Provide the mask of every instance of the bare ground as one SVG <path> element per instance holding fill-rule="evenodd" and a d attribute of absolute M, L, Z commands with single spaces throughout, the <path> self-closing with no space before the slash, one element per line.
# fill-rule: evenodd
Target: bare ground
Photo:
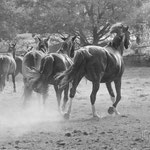
<path fill-rule="evenodd" d="M 102 84 L 97 95 L 96 107 L 99 114 L 102 118 L 98 120 L 92 118 L 89 96 L 91 91 L 91 83 L 83 79 L 78 88 L 78 91 L 75 98 L 74 97 L 72 112 L 70 120 L 65 120 L 57 113 L 57 103 L 53 87 L 50 87 L 49 96 L 45 108 L 42 108 L 38 99 L 40 95 L 33 94 L 32 99 L 28 108 L 22 108 L 23 99 L 22 101 L 23 85 L 21 77 L 17 77 L 17 93 L 12 93 L 12 83 L 8 82 L 3 93 L 0 93 L 0 150 L 76 150 L 89 150 L 87 149 L 96 150 L 150 150 L 150 68 L 146 67 L 138 68 L 126 68 L 123 78 L 122 89 L 122 99 L 119 104 L 118 109 L 122 115 L 118 116 L 111 116 L 107 114 L 107 109 L 111 106 L 111 102 L 108 93 L 104 84 Z"/>

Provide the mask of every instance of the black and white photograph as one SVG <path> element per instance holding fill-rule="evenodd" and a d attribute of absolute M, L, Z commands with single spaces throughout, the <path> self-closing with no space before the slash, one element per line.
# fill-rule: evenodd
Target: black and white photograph
<path fill-rule="evenodd" d="M 150 0 L 0 0 L 0 150 L 150 150 Z"/>

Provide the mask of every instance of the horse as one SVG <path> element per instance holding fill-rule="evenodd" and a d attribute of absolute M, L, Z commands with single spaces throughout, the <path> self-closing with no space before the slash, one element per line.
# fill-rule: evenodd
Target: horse
<path fill-rule="evenodd" d="M 48 52 L 48 45 L 49 37 L 48 37 L 44 39 L 39 38 L 41 37 L 37 37 L 38 41 L 37 48 L 33 48 L 29 51 L 27 51 L 24 55 L 22 63 L 22 71 L 24 86 L 24 94 L 23 92 L 24 99 L 24 105 L 26 105 L 27 100 L 29 100 L 32 94 L 33 90 L 31 86 L 30 85 L 30 81 L 28 75 L 29 69 L 34 68 L 38 70 L 40 67 L 41 60 Z"/>
<path fill-rule="evenodd" d="M 22 74 L 22 64 L 23 58 L 20 56 L 16 56 L 16 43 L 11 43 L 13 44 L 9 44 L 9 48 L 7 52 L 10 53 L 12 53 L 13 57 L 14 58 L 16 63 L 16 68 L 15 75 L 16 77 L 19 73 Z M 8 79 L 10 77 L 7 77 L 7 81 Z M 9 76 L 9 75 L 8 74 L 8 76 Z"/>
<path fill-rule="evenodd" d="M 109 106 L 108 113 L 113 115 L 114 111 L 116 115 L 120 115 L 116 108 L 118 103 L 121 99 L 121 81 L 124 70 L 124 64 L 122 56 L 124 48 L 128 49 L 130 37 L 129 27 L 124 25 L 121 23 L 117 23 L 112 26 L 110 30 L 110 34 L 115 33 L 116 35 L 110 43 L 105 47 L 96 46 L 92 45 L 83 47 L 76 51 L 74 58 L 74 62 L 72 66 L 70 68 L 63 72 L 57 75 L 55 79 L 58 83 L 60 87 L 60 88 L 64 88 L 69 82 L 72 82 L 72 87 L 70 90 L 70 101 L 68 109 L 66 113 L 64 113 L 64 118 L 69 119 L 71 111 L 72 103 L 72 101 L 76 93 L 76 89 L 79 83 L 83 77 L 86 77 L 86 79 L 92 82 L 92 91 L 90 97 L 92 112 L 93 117 L 99 117 L 96 111 L 95 107 L 96 95 L 99 89 L 100 85 L 100 83 L 105 83 L 111 98 L 113 104 L 110 108 Z M 116 95 L 116 99 L 111 84 L 114 81 L 117 97 Z"/>
<path fill-rule="evenodd" d="M 49 54 L 44 56 L 41 61 L 40 68 L 39 70 L 35 69 L 30 70 L 29 77 L 30 75 L 30 83 L 32 86 L 32 88 L 34 91 L 43 95 L 43 104 L 45 104 L 45 101 L 48 95 L 48 86 L 49 84 L 53 85 L 55 90 L 58 104 L 58 109 L 60 113 L 61 111 L 60 105 L 62 92 L 64 92 L 64 96 L 63 101 L 62 110 L 64 110 L 67 102 L 68 100 L 68 96 L 69 84 L 64 88 L 63 89 L 59 89 L 57 82 L 55 82 L 55 75 L 63 71 L 68 69 L 72 64 L 72 62 L 71 58 L 73 57 L 74 47 L 74 41 L 76 37 L 77 36 L 70 36 L 67 38 L 63 38 L 64 42 L 62 42 L 62 44 L 59 50 L 55 53 L 49 53 Z"/>
<path fill-rule="evenodd" d="M 16 68 L 15 55 L 13 54 L 3 54 L 5 55 L 1 55 L 0 58 L 0 69 L 1 67 L 0 72 L 0 91 L 4 91 L 3 90 L 5 86 L 5 80 L 7 79 L 8 75 L 12 75 L 12 79 L 14 92 L 16 92 L 16 88 L 15 79 Z M 11 52 L 9 51 L 10 47 L 14 47 L 16 45 L 14 44 L 10 45 L 9 43 L 9 47 L 8 52 Z"/>

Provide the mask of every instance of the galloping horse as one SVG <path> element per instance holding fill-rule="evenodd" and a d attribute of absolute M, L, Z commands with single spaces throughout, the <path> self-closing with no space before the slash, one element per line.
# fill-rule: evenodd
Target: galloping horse
<path fill-rule="evenodd" d="M 95 46 L 92 45 L 83 47 L 76 51 L 74 59 L 74 64 L 67 70 L 57 76 L 56 79 L 59 83 L 60 87 L 64 87 L 70 82 L 72 82 L 72 87 L 70 90 L 70 104 L 68 110 L 64 115 L 64 117 L 69 118 L 71 111 L 72 101 L 75 95 L 76 91 L 76 89 L 79 83 L 84 76 L 90 81 L 92 82 L 93 88 L 92 86 L 92 91 L 90 97 L 93 117 L 98 117 L 95 107 L 95 103 L 97 91 L 99 90 L 100 84 L 101 83 L 106 83 L 107 88 L 112 99 L 113 105 L 108 109 L 108 113 L 112 114 L 114 111 L 116 114 L 120 114 L 119 113 L 116 108 L 119 101 L 120 101 L 121 97 L 121 81 L 122 75 L 124 71 L 124 64 L 122 56 L 124 48 L 124 46 L 127 50 L 129 43 L 129 38 L 130 33 L 128 30 L 128 26 L 125 26 L 122 24 L 117 23 L 112 26 L 110 30 L 110 33 L 116 33 L 116 35 L 112 41 L 105 47 Z M 114 82 L 116 90 L 117 95 L 115 101 L 115 96 L 110 82 Z"/>
<path fill-rule="evenodd" d="M 31 50 L 26 53 L 25 54 L 23 58 L 22 66 L 22 70 L 24 85 L 24 104 L 26 104 L 26 101 L 29 100 L 32 94 L 33 90 L 31 86 L 30 87 L 30 82 L 29 78 L 28 73 L 31 68 L 34 68 L 38 70 L 40 67 L 41 60 L 48 52 L 48 43 L 49 37 L 45 39 L 42 39 L 38 37 L 38 44 L 36 49 L 32 48 L 32 50 Z"/>
<path fill-rule="evenodd" d="M 68 99 L 68 96 L 69 84 L 63 89 L 59 89 L 58 86 L 57 82 L 55 82 L 55 75 L 67 69 L 71 66 L 72 62 L 71 57 L 74 55 L 72 54 L 74 51 L 74 41 L 76 37 L 77 36 L 71 36 L 62 40 L 64 40 L 59 50 L 55 53 L 51 53 L 42 58 L 40 68 L 38 71 L 37 69 L 31 70 L 30 68 L 30 74 L 29 72 L 30 80 L 30 84 L 31 84 L 33 89 L 38 93 L 41 93 L 43 96 L 43 102 L 44 104 L 48 94 L 48 85 L 51 84 L 53 85 L 55 90 L 58 104 L 58 108 L 60 112 L 60 104 L 62 92 L 64 91 L 64 96 L 62 108 L 64 111 L 66 103 Z"/>
<path fill-rule="evenodd" d="M 0 55 L 0 69 L 1 67 L 0 72 L 0 91 L 2 91 L 4 89 L 5 85 L 5 80 L 7 79 L 8 75 L 12 75 L 12 79 L 14 91 L 15 93 L 16 91 L 15 77 L 16 67 L 15 56 L 12 54 L 3 54 L 5 55 Z M 8 53 L 11 46 L 12 48 L 14 45 L 15 44 L 10 45 L 9 43 L 9 46 Z"/>

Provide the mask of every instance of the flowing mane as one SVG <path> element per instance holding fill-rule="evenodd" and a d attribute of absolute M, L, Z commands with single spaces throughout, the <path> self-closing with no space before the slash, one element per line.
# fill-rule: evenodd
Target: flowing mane
<path fill-rule="evenodd" d="M 110 34 L 117 33 L 115 34 L 120 34 L 121 30 L 124 25 L 123 23 L 119 22 L 114 24 L 111 26 L 109 33 L 110 31 Z"/>

